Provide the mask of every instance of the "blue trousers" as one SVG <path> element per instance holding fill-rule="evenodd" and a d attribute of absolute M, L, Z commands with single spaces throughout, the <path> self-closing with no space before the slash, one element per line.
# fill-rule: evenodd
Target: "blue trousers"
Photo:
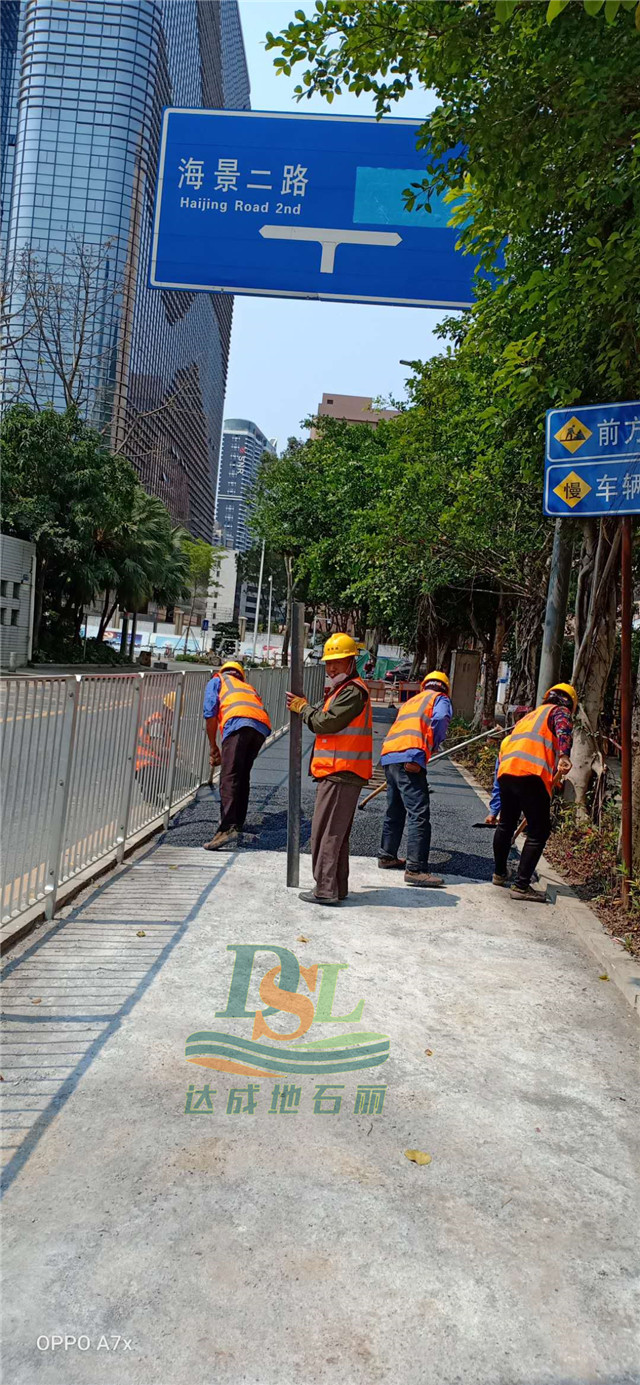
<path fill-rule="evenodd" d="M 421 767 L 415 772 L 408 772 L 401 763 L 385 765 L 385 772 L 387 783 L 387 803 L 379 857 L 397 857 L 405 826 L 407 821 L 407 853 L 406 870 L 412 872 L 428 872 L 431 835 L 430 808 L 426 769 Z"/>

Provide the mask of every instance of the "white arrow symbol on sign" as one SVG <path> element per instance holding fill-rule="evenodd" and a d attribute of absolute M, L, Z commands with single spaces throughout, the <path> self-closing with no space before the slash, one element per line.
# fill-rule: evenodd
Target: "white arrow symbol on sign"
<path fill-rule="evenodd" d="M 341 244 L 354 244 L 384 246 L 397 246 L 403 239 L 398 233 L 343 230 L 332 228 L 282 226 L 266 224 L 260 230 L 260 236 L 269 239 L 275 239 L 318 242 L 323 247 L 319 272 L 333 274 L 336 247 Z"/>

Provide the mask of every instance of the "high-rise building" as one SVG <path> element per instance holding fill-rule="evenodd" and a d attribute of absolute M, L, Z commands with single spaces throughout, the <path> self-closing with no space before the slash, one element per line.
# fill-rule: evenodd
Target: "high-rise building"
<path fill-rule="evenodd" d="M 249 529 L 250 509 L 250 493 L 255 484 L 264 452 L 275 455 L 275 448 L 253 421 L 242 419 L 228 419 L 224 422 L 216 504 L 216 522 L 223 531 L 225 546 L 243 552 L 249 549 L 255 541 Z"/>
<path fill-rule="evenodd" d="M 366 423 L 375 429 L 380 421 L 395 417 L 398 411 L 391 409 L 373 409 L 373 397 L 354 396 L 323 393 L 322 401 L 318 407 L 316 415 L 330 417 L 350 423 Z"/>
<path fill-rule="evenodd" d="M 175 520 L 209 541 L 213 532 L 216 481 L 233 302 L 227 296 L 151 290 L 147 282 L 161 113 L 164 105 L 249 109 L 249 85 L 237 0 L 2 0 L 3 256 L 12 287 L 12 334 L 18 345 L 8 353 L 3 392 L 5 403 L 19 397 L 64 408 L 74 353 L 79 359 L 72 385 L 85 415 L 133 462 L 146 489 L 166 502 Z M 22 333 L 32 322 L 24 282 L 25 254 L 49 319 L 47 331 Z M 47 295 L 45 263 L 59 289 L 57 307 Z"/>

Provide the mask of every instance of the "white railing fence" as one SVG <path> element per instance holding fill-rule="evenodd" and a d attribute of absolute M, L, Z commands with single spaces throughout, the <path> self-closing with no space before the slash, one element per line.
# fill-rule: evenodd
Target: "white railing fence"
<path fill-rule="evenodd" d="M 6 677 L 0 680 L 0 733 L 2 737 L 2 925 L 54 913 L 59 890 L 80 875 L 87 879 L 149 832 L 167 825 L 171 815 L 187 802 L 209 775 L 208 743 L 202 716 L 203 696 L 211 672 L 205 669 L 189 671 Z M 289 669 L 252 669 L 247 676 L 263 698 L 275 735 L 287 727 L 285 696 Z M 311 702 L 322 698 L 324 668 L 306 667 L 305 692 Z"/>

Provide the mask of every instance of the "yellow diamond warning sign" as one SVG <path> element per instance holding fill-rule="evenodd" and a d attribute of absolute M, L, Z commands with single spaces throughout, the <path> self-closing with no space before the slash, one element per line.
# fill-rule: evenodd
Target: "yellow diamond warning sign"
<path fill-rule="evenodd" d="M 576 416 L 572 416 L 554 436 L 571 454 L 575 453 L 592 435 L 592 431 Z"/>
<path fill-rule="evenodd" d="M 577 504 L 591 491 L 592 487 L 573 470 L 562 481 L 559 485 L 554 488 L 554 493 L 572 509 Z"/>

